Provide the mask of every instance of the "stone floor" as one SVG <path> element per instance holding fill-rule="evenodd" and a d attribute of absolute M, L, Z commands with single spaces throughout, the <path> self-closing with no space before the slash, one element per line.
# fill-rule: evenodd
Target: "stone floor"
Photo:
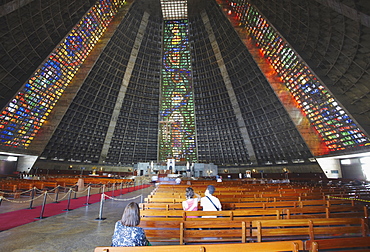
<path fill-rule="evenodd" d="M 142 194 L 144 199 L 154 188 L 150 187 L 148 188 L 139 190 L 119 196 L 114 199 L 107 199 L 104 204 L 100 216 L 100 203 L 92 204 L 57 215 L 38 220 L 34 222 L 0 232 L 0 251 L 25 252 L 33 251 L 52 252 L 76 252 L 93 251 L 96 246 L 109 246 L 111 243 L 111 238 L 113 233 L 115 222 L 121 218 L 125 206 L 131 201 L 140 202 L 140 197 L 131 199 Z M 11 207 L 3 202 L 0 208 L 4 207 L 8 212 Z M 19 209 L 19 204 L 13 207 Z"/>

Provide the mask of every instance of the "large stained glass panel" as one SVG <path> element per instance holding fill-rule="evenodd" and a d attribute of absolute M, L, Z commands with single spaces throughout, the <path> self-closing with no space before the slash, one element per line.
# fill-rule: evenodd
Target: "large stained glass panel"
<path fill-rule="evenodd" d="M 369 139 L 324 85 L 310 69 L 307 65 L 284 39 L 250 3 L 246 0 L 239 0 L 230 3 L 236 14 L 242 26 L 246 28 L 248 33 L 252 36 L 264 57 L 268 60 L 288 89 L 296 101 L 298 106 L 306 116 L 327 147 L 331 152 L 335 151 L 346 150 L 370 144 Z"/>
<path fill-rule="evenodd" d="M 169 158 L 173 158 L 179 161 L 197 162 L 194 107 L 193 94 L 193 90 L 191 78 L 191 69 L 190 54 L 188 40 L 188 24 L 187 20 L 164 21 L 163 59 L 161 93 L 161 104 L 159 144 L 159 161 L 164 161 Z"/>
<path fill-rule="evenodd" d="M 120 7 L 124 4 L 124 0 L 100 0 L 88 12 L 44 62 L 39 69 L 36 70 L 21 90 L 12 99 L 1 113 L 0 118 L 0 145 L 26 149 L 34 138 L 48 117 L 53 108 L 97 42 Z"/>

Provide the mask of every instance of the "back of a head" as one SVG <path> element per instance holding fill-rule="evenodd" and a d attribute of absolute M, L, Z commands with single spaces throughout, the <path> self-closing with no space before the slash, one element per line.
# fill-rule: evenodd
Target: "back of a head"
<path fill-rule="evenodd" d="M 212 195 L 215 191 L 215 187 L 212 185 L 208 185 L 207 188 L 208 192 Z"/>
<path fill-rule="evenodd" d="M 194 191 L 191 187 L 187 187 L 186 190 L 186 198 L 189 199 L 193 198 L 194 196 Z"/>
<path fill-rule="evenodd" d="M 121 221 L 124 226 L 129 226 L 131 227 L 139 225 L 140 221 L 140 210 L 138 204 L 135 202 L 130 202 L 126 207 L 123 213 Z"/>

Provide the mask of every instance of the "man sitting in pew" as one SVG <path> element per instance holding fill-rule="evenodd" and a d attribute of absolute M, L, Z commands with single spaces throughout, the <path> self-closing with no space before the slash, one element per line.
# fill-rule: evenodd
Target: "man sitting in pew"
<path fill-rule="evenodd" d="M 221 211 L 222 209 L 221 203 L 217 197 L 213 196 L 213 194 L 215 191 L 215 187 L 212 185 L 208 185 L 208 186 L 205 192 L 205 197 L 202 197 L 201 200 L 201 205 L 203 209 L 203 211 Z M 203 216 L 203 218 L 216 218 L 216 216 Z"/>

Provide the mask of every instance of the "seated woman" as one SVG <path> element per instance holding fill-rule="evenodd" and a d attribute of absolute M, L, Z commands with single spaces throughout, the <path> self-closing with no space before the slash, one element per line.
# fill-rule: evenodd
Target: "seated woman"
<path fill-rule="evenodd" d="M 139 246 L 143 246 L 150 245 L 145 235 L 144 231 L 141 227 L 137 227 L 140 222 L 140 210 L 138 204 L 135 202 L 130 202 L 126 207 L 122 215 L 122 219 L 116 222 L 114 232 L 112 239 L 112 247 L 118 247 L 125 246 L 123 247 Z"/>
<path fill-rule="evenodd" d="M 198 209 L 198 203 L 200 200 L 200 195 L 196 194 L 191 187 L 187 187 L 186 190 L 186 200 L 182 202 L 182 206 L 184 211 L 197 211 Z M 188 218 L 197 218 L 194 216 L 188 216 Z M 198 198 L 193 198 L 194 196 L 195 194 L 197 197 Z"/>

